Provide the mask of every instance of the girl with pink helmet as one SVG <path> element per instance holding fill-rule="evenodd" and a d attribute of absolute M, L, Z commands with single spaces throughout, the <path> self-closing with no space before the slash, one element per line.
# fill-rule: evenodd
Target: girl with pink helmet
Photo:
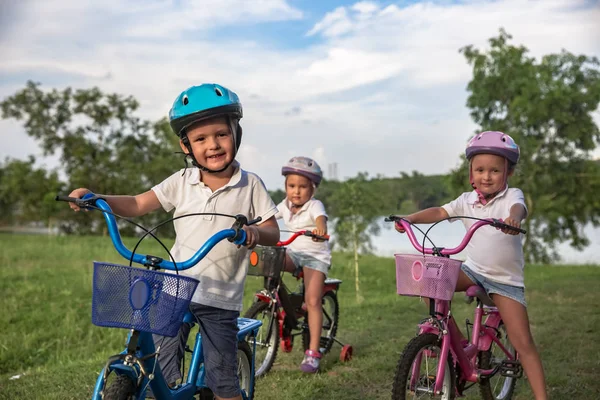
<path fill-rule="evenodd" d="M 320 340 L 323 320 L 321 297 L 323 286 L 331 264 L 331 253 L 327 241 L 321 241 L 304 236 L 300 236 L 288 246 L 286 253 L 286 270 L 290 272 L 303 271 L 305 288 L 305 302 L 307 306 L 310 335 L 310 343 L 300 367 L 303 372 L 314 373 L 318 371 L 321 356 L 320 347 Z M 283 220 L 287 230 L 293 231 L 308 230 L 317 235 L 322 236 L 327 235 L 327 216 L 323 203 L 313 197 L 316 189 L 322 180 L 322 171 L 318 164 L 313 160 L 307 157 L 293 157 L 282 167 L 282 174 L 285 178 L 285 184 L 286 198 L 277 206 L 278 212 L 275 217 Z"/>
<path fill-rule="evenodd" d="M 499 231 L 491 227 L 485 227 L 476 231 L 466 249 L 466 259 L 462 266 L 456 289 L 457 292 L 465 291 L 468 287 L 475 285 L 482 287 L 495 303 L 505 324 L 510 341 L 519 354 L 521 363 L 526 374 L 536 399 L 547 399 L 547 394 L 543 366 L 531 333 L 524 289 L 524 258 L 521 237 L 517 231 L 506 229 Z M 519 147 L 509 135 L 496 131 L 487 131 L 475 135 L 468 143 L 465 154 L 469 164 L 469 181 L 474 190 L 464 193 L 454 200 L 440 207 L 432 207 L 404 217 L 412 223 L 434 223 L 444 219 L 466 217 L 503 219 L 506 224 L 519 228 L 528 214 L 523 192 L 519 189 L 509 187 L 508 180 L 513 174 L 520 155 Z M 461 218 L 466 230 L 475 223 L 475 219 Z M 403 232 L 402 228 L 397 225 L 396 230 Z"/>

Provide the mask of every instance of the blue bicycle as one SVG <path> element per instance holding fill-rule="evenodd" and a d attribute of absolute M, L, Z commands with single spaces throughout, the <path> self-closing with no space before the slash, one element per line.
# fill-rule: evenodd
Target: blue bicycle
<path fill-rule="evenodd" d="M 79 207 L 102 211 L 112 242 L 118 253 L 131 262 L 129 266 L 94 261 L 92 312 L 92 322 L 98 326 L 130 329 L 124 351 L 109 358 L 97 379 L 92 400 L 119 400 L 146 399 L 147 387 L 151 388 L 156 399 L 185 400 L 192 399 L 211 400 L 215 397 L 205 384 L 205 372 L 201 334 L 197 332 L 193 350 L 185 349 L 192 353 L 186 380 L 172 389 L 164 379 L 157 358 L 160 351 L 160 341 L 156 349 L 152 334 L 175 337 L 182 323 L 195 324 L 195 318 L 188 309 L 193 294 L 199 282 L 195 279 L 175 273 L 168 273 L 157 271 L 163 269 L 178 272 L 192 267 L 207 255 L 216 244 L 225 239 L 242 246 L 246 240 L 246 233 L 241 227 L 258 222 L 260 218 L 249 222 L 244 215 L 228 216 L 236 219 L 231 228 L 217 232 L 187 261 L 176 263 L 155 256 L 136 253 L 137 245 L 132 252 L 122 243 L 115 216 L 107 202 L 98 196 L 88 194 L 81 199 L 64 196 L 56 196 L 56 200 L 76 203 Z M 250 349 L 248 337 L 256 336 L 262 322 L 253 319 L 238 318 L 238 375 L 243 399 L 249 400 L 254 398 L 254 349 Z M 149 235 L 157 239 L 152 232 L 158 227 L 148 230 L 125 218 L 147 232 L 140 240 Z M 132 268 L 131 263 L 141 264 L 147 268 Z"/>

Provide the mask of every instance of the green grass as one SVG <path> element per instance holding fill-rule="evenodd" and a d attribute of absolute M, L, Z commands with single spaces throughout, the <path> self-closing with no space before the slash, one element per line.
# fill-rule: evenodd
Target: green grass
<path fill-rule="evenodd" d="M 126 331 L 94 327 L 90 321 L 92 260 L 123 262 L 115 252 L 107 238 L 89 237 L 55 237 L 0 234 L 0 399 L 81 399 L 90 397 L 96 376 L 108 356 L 121 351 Z M 309 376 L 299 373 L 298 366 L 302 358 L 300 339 L 291 354 L 279 353 L 273 371 L 257 382 L 256 399 L 389 399 L 396 364 L 403 347 L 414 334 L 416 324 L 425 313 L 425 307 L 415 299 L 396 296 L 393 259 L 368 256 L 361 258 L 361 293 L 365 300 L 357 305 L 353 272 L 348 255 L 335 253 L 331 276 L 344 280 L 339 293 L 341 315 L 338 338 L 354 346 L 354 359 L 347 363 L 340 362 L 338 345 L 323 359 L 321 375 Z M 551 399 L 600 399 L 600 345 L 597 334 L 600 330 L 600 268 L 593 266 L 559 267 L 528 266 L 526 270 L 527 296 L 533 332 L 544 362 Z M 461 301 L 455 301 L 454 313 L 461 326 L 467 317 L 472 319 L 472 309 Z M 531 393 L 525 380 L 519 380 L 516 399 L 532 399 Z M 245 298 L 246 308 L 250 303 L 252 294 L 260 283 L 258 278 L 249 278 Z M 157 247 L 148 245 L 145 249 L 162 256 Z M 476 399 L 479 393 L 474 389 L 467 398 Z M 20 379 L 9 379 L 19 374 Z"/>

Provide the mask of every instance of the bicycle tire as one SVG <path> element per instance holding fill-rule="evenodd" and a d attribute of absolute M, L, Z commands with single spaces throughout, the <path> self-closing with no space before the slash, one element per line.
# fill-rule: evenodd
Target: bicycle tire
<path fill-rule="evenodd" d="M 509 400 L 513 397 L 518 377 L 509 377 L 503 376 L 498 373 L 490 378 L 482 378 L 479 384 L 481 397 L 485 400 Z M 497 359 L 504 359 L 506 354 L 499 348 L 495 342 L 492 342 L 489 350 L 483 352 L 479 352 L 479 366 L 483 369 L 493 369 L 498 363 Z M 504 323 L 501 322 L 498 328 L 498 338 L 509 351 L 513 354 L 517 354 L 509 340 Z M 499 350 L 500 357 L 494 357 L 494 352 L 495 348 Z M 498 392 L 496 389 L 500 389 Z"/>
<path fill-rule="evenodd" d="M 322 298 L 322 302 L 324 310 L 323 313 L 323 323 L 322 332 L 319 344 L 320 350 L 322 354 L 328 353 L 332 348 L 337 331 L 339 320 L 339 304 L 336 293 L 332 291 L 327 291 Z M 310 331 L 308 328 L 308 311 L 305 317 L 305 326 L 302 335 L 302 339 L 304 351 L 308 350 L 310 345 Z M 325 307 L 327 303 L 330 309 L 326 311 Z M 327 331 L 324 337 L 323 335 L 323 330 Z M 327 321 L 329 319 L 332 321 Z"/>
<path fill-rule="evenodd" d="M 136 385 L 128 376 L 124 375 L 117 375 L 114 380 L 112 380 L 104 392 L 104 400 L 133 400 L 135 397 L 136 389 Z"/>
<path fill-rule="evenodd" d="M 252 350 L 246 341 L 239 341 L 237 353 L 238 361 L 238 377 L 242 393 L 242 397 L 246 400 L 254 400 L 255 379 L 252 375 Z"/>
<path fill-rule="evenodd" d="M 392 387 L 392 400 L 407 400 L 407 384 L 412 374 L 412 367 L 417 357 L 422 350 L 431 349 L 438 349 L 438 358 L 441 350 L 441 342 L 437 335 L 431 333 L 427 333 L 415 337 L 406 345 L 399 359 L 396 370 Z M 456 387 L 455 389 L 456 375 L 452 355 L 449 351 L 445 370 L 443 389 L 443 394 L 437 398 L 444 400 L 454 400 L 456 395 Z M 422 391 L 433 390 L 433 386 L 435 382 L 435 374 L 437 371 L 437 362 L 436 367 L 431 369 L 431 371 L 425 371 L 425 377 L 419 371 L 419 380 L 418 384 L 426 383 L 426 388 L 421 388 Z M 429 393 L 423 393 L 423 398 L 432 398 Z M 416 399 L 415 393 L 411 393 L 410 399 Z M 426 366 L 430 365 L 426 362 Z M 430 372 L 433 372 L 433 377 Z M 417 390 L 412 392 L 419 392 Z"/>
<path fill-rule="evenodd" d="M 246 312 L 243 317 L 248 318 L 262 320 L 263 324 L 259 329 L 257 335 L 257 339 L 255 359 L 255 377 L 259 377 L 263 376 L 270 371 L 276 358 L 279 345 L 279 331 L 278 322 L 272 309 L 270 304 L 265 302 L 260 301 L 253 304 Z M 250 348 L 254 350 L 254 337 L 249 335 L 246 339 Z M 266 317 L 266 321 L 260 318 L 261 314 Z M 266 347 L 263 357 L 263 347 Z"/>

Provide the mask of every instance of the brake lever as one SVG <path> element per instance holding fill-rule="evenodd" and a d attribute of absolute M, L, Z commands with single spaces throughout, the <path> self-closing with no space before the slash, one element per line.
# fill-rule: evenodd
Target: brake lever
<path fill-rule="evenodd" d="M 232 226 L 231 229 L 235 230 L 236 233 L 234 237 L 227 239 L 231 242 L 238 244 L 243 244 L 241 239 L 244 238 L 243 242 L 245 242 L 246 233 L 243 229 L 244 226 L 248 226 L 253 225 L 261 221 L 263 217 L 258 217 L 255 219 L 249 221 L 245 215 L 241 214 L 237 214 L 235 217 L 235 221 Z"/>
<path fill-rule="evenodd" d="M 384 222 L 396 222 L 402 220 L 402 217 L 401 217 L 394 215 L 389 215 L 389 216 L 384 218 Z"/>

